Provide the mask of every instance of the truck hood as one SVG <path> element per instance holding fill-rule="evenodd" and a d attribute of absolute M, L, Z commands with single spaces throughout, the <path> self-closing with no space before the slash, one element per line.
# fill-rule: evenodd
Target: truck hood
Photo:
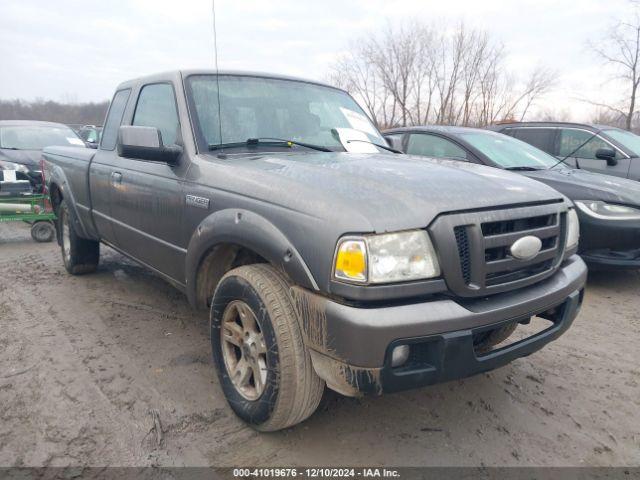
<path fill-rule="evenodd" d="M 578 169 L 558 169 L 554 170 L 542 170 L 522 173 L 526 176 L 544 183 L 557 190 L 573 200 L 599 200 L 630 205 L 640 206 L 640 183 L 629 179 L 601 174 Z"/>
<path fill-rule="evenodd" d="M 7 161 L 27 166 L 30 169 L 39 169 L 40 162 L 42 154 L 41 150 L 22 150 L 0 149 L 0 160 Z"/>
<path fill-rule="evenodd" d="M 439 214 L 455 211 L 501 207 L 534 202 L 561 201 L 565 198 L 556 191 L 520 175 L 494 168 L 454 161 L 404 155 L 381 154 L 358 154 L 342 152 L 310 153 L 305 152 L 231 157 L 227 161 L 235 167 L 243 166 L 243 181 L 237 186 L 259 184 L 267 188 L 263 197 L 258 187 L 247 194 L 269 199 L 289 208 L 311 215 L 337 221 L 344 217 L 345 223 L 358 224 L 362 222 L 348 222 L 346 216 L 353 220 L 359 217 L 368 221 L 372 231 L 378 232 L 425 227 Z"/>

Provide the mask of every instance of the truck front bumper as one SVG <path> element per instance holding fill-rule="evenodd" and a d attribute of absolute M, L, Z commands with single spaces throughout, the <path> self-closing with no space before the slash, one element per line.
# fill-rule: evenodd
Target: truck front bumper
<path fill-rule="evenodd" d="M 587 270 L 583 261 L 576 254 L 565 261 L 562 267 L 551 277 L 534 285 L 511 292 L 482 298 L 466 299 L 443 298 L 417 303 L 367 308 L 345 305 L 298 288 L 292 289 L 315 370 L 329 387 L 345 395 L 380 394 L 461 378 L 502 366 L 517 358 L 531 354 L 559 336 L 568 329 L 580 309 Z M 514 322 L 525 322 L 536 315 L 553 322 L 549 328 L 505 347 L 483 354 L 478 353 L 474 347 L 474 340 L 483 332 Z M 398 345 L 408 345 L 410 350 L 408 362 L 396 368 L 391 366 L 391 352 Z"/>

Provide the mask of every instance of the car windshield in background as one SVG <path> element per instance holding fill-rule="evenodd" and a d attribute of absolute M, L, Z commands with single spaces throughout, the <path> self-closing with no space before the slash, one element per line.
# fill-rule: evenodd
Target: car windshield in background
<path fill-rule="evenodd" d="M 80 139 L 74 131 L 67 127 L 33 126 L 4 126 L 0 128 L 0 148 L 8 149 L 29 150 L 41 150 L 48 146 L 85 146 L 84 142 Z"/>
<path fill-rule="evenodd" d="M 196 120 L 203 148 L 245 142 L 249 139 L 285 139 L 340 151 L 345 150 L 335 132 L 345 129 L 348 137 L 382 145 L 387 145 L 376 128 L 363 111 L 348 94 L 332 88 L 303 82 L 257 77 L 221 75 L 217 81 L 215 75 L 194 75 L 187 78 L 190 102 L 196 113 Z M 222 118 L 222 136 L 220 131 L 219 112 Z M 220 109 L 218 105 L 218 82 L 220 90 Z"/>
<path fill-rule="evenodd" d="M 634 134 L 628 131 L 617 129 L 608 129 L 603 131 L 604 134 L 624 146 L 628 150 L 632 151 L 634 157 L 640 157 L 640 136 Z"/>
<path fill-rule="evenodd" d="M 516 169 L 520 168 L 527 169 L 548 169 L 553 167 L 558 164 L 558 159 L 526 143 L 508 136 L 501 134 L 475 132 L 461 133 L 462 138 L 468 143 L 485 155 L 499 166 L 506 169 Z"/>

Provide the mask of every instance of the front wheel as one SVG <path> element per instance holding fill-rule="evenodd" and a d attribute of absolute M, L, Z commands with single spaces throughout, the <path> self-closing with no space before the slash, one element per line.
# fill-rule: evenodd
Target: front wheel
<path fill-rule="evenodd" d="M 315 411 L 321 399 L 325 384 L 314 371 L 309 354 L 304 344 L 296 312 L 289 291 L 289 285 L 282 275 L 269 265 L 258 264 L 237 268 L 227 273 L 220 282 L 214 294 L 211 310 L 211 339 L 213 355 L 221 386 L 230 406 L 239 417 L 260 431 L 274 431 L 289 427 L 303 421 Z"/>
<path fill-rule="evenodd" d="M 69 211 L 67 203 L 64 199 L 59 206 L 58 214 L 58 218 L 60 234 L 60 244 L 65 268 L 70 274 L 77 275 L 94 272 L 97 268 L 99 261 L 99 242 L 79 237 L 77 233 Z"/>

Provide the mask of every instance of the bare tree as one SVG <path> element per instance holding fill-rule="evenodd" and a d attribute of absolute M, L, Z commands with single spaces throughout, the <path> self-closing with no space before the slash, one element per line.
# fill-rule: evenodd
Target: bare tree
<path fill-rule="evenodd" d="M 640 5 L 637 1 L 631 1 L 633 8 L 633 13 L 627 17 L 631 20 L 620 21 L 613 27 L 605 39 L 597 44 L 590 44 L 591 49 L 607 64 L 614 69 L 613 79 L 620 81 L 627 92 L 626 99 L 618 105 L 608 105 L 601 102 L 588 101 L 593 105 L 607 109 L 624 116 L 624 126 L 627 130 L 631 130 L 634 117 L 636 113 L 637 97 L 640 80 Z"/>
<path fill-rule="evenodd" d="M 557 73 L 542 66 L 538 66 L 530 74 L 520 97 L 515 100 L 514 110 L 519 107 L 521 112 L 519 121 L 523 121 L 531 106 L 533 106 L 537 100 L 549 91 L 556 83 Z"/>
<path fill-rule="evenodd" d="M 533 119 L 534 121 L 551 122 L 568 122 L 572 120 L 571 110 L 567 109 L 559 109 L 546 108 L 536 114 Z"/>
<path fill-rule="evenodd" d="M 109 103 L 108 101 L 96 103 L 61 103 L 49 100 L 38 99 L 34 101 L 14 100 L 0 100 L 0 120 L 39 120 L 73 124 L 101 124 L 104 120 Z"/>
<path fill-rule="evenodd" d="M 520 83 L 505 68 L 505 53 L 502 45 L 495 42 L 486 32 L 469 28 L 462 21 L 452 29 L 444 29 L 414 22 L 395 27 L 390 26 L 381 34 L 372 34 L 361 39 L 333 65 L 331 80 L 349 91 L 361 101 L 368 112 L 380 127 L 436 123 L 441 124 L 484 125 L 517 113 L 522 119 L 531 106 L 553 85 L 553 73 L 543 68 L 535 69 L 526 81 Z"/>
<path fill-rule="evenodd" d="M 598 107 L 590 120 L 590 123 L 601 125 L 605 125 L 612 126 L 620 128 L 625 128 L 627 118 L 625 114 L 616 111 L 609 108 Z"/>
<path fill-rule="evenodd" d="M 394 115 L 389 118 L 386 103 L 389 93 L 383 89 L 371 63 L 367 61 L 360 48 L 354 48 L 353 53 L 341 57 L 334 66 L 329 78 L 331 83 L 350 92 L 360 100 L 370 116 L 380 127 L 392 123 Z"/>

